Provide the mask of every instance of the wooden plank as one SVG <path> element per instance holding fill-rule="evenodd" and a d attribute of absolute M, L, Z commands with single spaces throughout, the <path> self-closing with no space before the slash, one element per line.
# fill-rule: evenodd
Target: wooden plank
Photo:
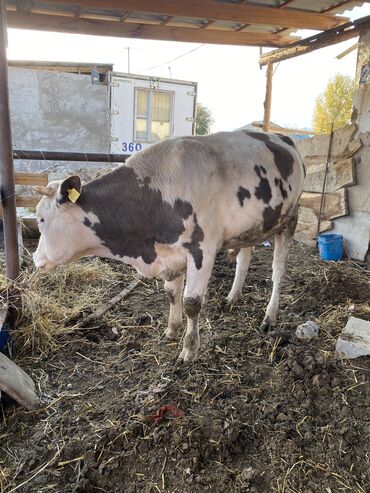
<path fill-rule="evenodd" d="M 7 12 L 7 23 L 9 28 L 26 29 L 35 29 L 41 31 L 65 32 L 69 33 L 147 39 L 187 42 L 236 45 L 245 46 L 260 46 L 273 47 L 285 45 L 293 40 L 283 35 L 271 33 L 255 33 L 206 29 L 189 28 L 164 25 L 147 25 L 123 22 L 101 21 L 52 15 L 37 14 L 25 15 L 14 12 Z"/>
<path fill-rule="evenodd" d="M 34 207 L 38 204 L 42 197 L 41 195 L 21 195 L 16 197 L 16 206 L 19 207 Z"/>
<path fill-rule="evenodd" d="M 328 171 L 326 179 L 325 192 L 333 192 L 345 186 L 350 186 L 356 184 L 354 162 L 353 158 L 351 158 L 329 165 Z M 304 183 L 304 192 L 317 192 L 321 193 L 323 185 L 326 164 L 322 163 L 308 166 L 307 169 L 307 174 Z"/>
<path fill-rule="evenodd" d="M 331 157 L 330 161 L 335 162 L 352 157 L 361 147 L 361 142 L 359 138 L 354 138 L 357 131 L 357 127 L 355 124 L 351 124 L 336 130 L 335 130 L 334 134 Z M 322 162 L 326 162 L 328 153 L 330 135 L 319 135 L 309 139 L 304 139 L 296 142 L 297 147 L 299 150 L 301 155 L 308 165 L 312 162 L 318 163 Z"/>
<path fill-rule="evenodd" d="M 341 189 L 337 191 L 329 193 L 325 193 L 322 214 L 322 219 L 323 221 L 332 219 L 343 216 L 348 214 L 348 207 L 346 193 L 346 189 Z M 321 198 L 321 194 L 317 193 L 303 192 L 300 199 L 299 203 L 301 207 L 312 209 L 317 216 L 319 214 Z"/>
<path fill-rule="evenodd" d="M 117 0 L 75 0 L 80 7 L 85 7 L 141 12 L 169 16 L 176 16 L 210 20 L 229 21 L 237 23 L 258 24 L 286 27 L 321 30 L 325 30 L 333 28 L 347 22 L 348 18 L 299 10 L 281 10 L 265 6 L 263 7 L 225 2 L 215 2 L 211 0 L 189 0 L 183 2 L 168 0 Z M 65 4 L 66 0 L 46 0 L 46 3 L 59 4 Z"/>
<path fill-rule="evenodd" d="M 266 89 L 264 105 L 264 112 L 263 131 L 268 132 L 270 129 L 271 112 L 272 94 L 272 90 L 273 68 L 273 64 L 267 64 L 266 83 Z"/>
<path fill-rule="evenodd" d="M 16 185 L 36 185 L 40 186 L 47 185 L 48 183 L 48 174 L 46 173 L 15 173 L 15 181 Z"/>
<path fill-rule="evenodd" d="M 359 36 L 362 30 L 368 28 L 369 24 L 369 20 L 365 17 L 368 21 L 363 21 L 363 19 L 346 24 L 330 31 L 323 32 L 294 43 L 294 46 L 283 48 L 261 55 L 259 61 L 261 67 L 270 63 L 275 63 L 296 57 L 300 55 L 314 51 L 318 49 L 333 45 L 353 38 Z"/>
<path fill-rule="evenodd" d="M 8 358 L 4 354 L 0 353 L 0 366 L 1 370 L 0 375 L 0 392 L 3 391 L 28 410 L 34 410 L 40 403 L 35 384 L 31 378 L 18 366 Z"/>
<path fill-rule="evenodd" d="M 305 207 L 299 207 L 298 220 L 299 222 L 312 224 L 315 223 L 317 224 L 318 215 L 315 212 L 315 211 L 309 208 Z"/>
<path fill-rule="evenodd" d="M 313 130 L 308 130 L 292 128 L 282 127 L 277 125 L 275 126 L 270 127 L 269 132 L 272 133 L 289 133 L 305 135 L 323 135 L 319 132 L 317 132 Z M 253 121 L 252 124 L 254 127 L 261 128 L 263 127 L 263 123 L 257 121 Z"/>
<path fill-rule="evenodd" d="M 127 297 L 140 283 L 140 281 L 134 279 L 130 284 L 114 297 L 110 300 L 105 303 L 98 308 L 89 315 L 83 318 L 79 324 L 76 325 L 83 326 L 95 319 L 99 317 L 118 303 Z"/>
<path fill-rule="evenodd" d="M 298 221 L 294 237 L 294 239 L 310 246 L 315 246 L 316 242 L 317 228 L 317 223 L 306 223 Z M 320 223 L 320 232 L 327 231 L 333 229 L 333 222 L 329 221 L 324 221 Z"/>
<path fill-rule="evenodd" d="M 26 208 L 31 207 L 36 207 L 39 202 L 42 198 L 42 196 L 40 195 L 18 195 L 20 196 L 16 196 L 16 207 L 22 207 Z M 0 218 L 4 217 L 3 216 L 3 210 L 0 204 Z"/>

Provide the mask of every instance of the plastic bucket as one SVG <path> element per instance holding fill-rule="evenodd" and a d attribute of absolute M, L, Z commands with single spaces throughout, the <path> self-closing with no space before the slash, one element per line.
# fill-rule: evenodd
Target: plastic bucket
<path fill-rule="evenodd" d="M 318 245 L 320 257 L 323 260 L 331 260 L 336 261 L 341 259 L 343 255 L 343 236 L 336 234 L 328 234 L 324 235 L 319 235 L 318 240 Z"/>

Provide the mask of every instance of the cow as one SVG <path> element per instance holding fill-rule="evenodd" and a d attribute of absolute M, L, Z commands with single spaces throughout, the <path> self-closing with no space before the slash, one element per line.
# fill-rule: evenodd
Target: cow
<path fill-rule="evenodd" d="M 211 274 L 217 252 L 224 248 L 238 250 L 235 279 L 227 299 L 228 304 L 233 305 L 240 295 L 248 269 L 254 245 L 274 235 L 273 289 L 262 324 L 264 330 L 276 325 L 280 289 L 286 266 L 288 247 L 292 240 L 297 220 L 299 198 L 303 189 L 304 165 L 291 139 L 287 136 L 240 129 L 232 132 L 221 132 L 205 136 L 177 137 L 160 142 L 130 157 L 125 164 L 83 186 L 78 176 L 71 176 L 63 181 L 51 182 L 47 187 L 35 187 L 36 191 L 44 195 L 37 207 L 37 218 L 41 236 L 33 259 L 37 268 L 50 270 L 85 256 L 98 256 L 116 259 L 134 266 L 143 276 L 162 278 L 170 301 L 169 321 L 164 336 L 169 339 L 180 338 L 182 325 L 182 298 L 187 321 L 182 350 L 179 356 L 179 362 L 191 362 L 197 355 L 200 345 L 198 321 L 203 299 Z M 182 296 L 185 275 L 186 285 Z"/>

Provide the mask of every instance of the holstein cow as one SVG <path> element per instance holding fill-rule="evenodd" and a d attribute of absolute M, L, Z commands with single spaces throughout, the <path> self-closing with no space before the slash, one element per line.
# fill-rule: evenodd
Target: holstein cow
<path fill-rule="evenodd" d="M 304 166 L 290 137 L 250 131 L 242 129 L 231 132 L 221 132 L 213 135 L 174 138 L 159 143 L 129 158 L 126 164 L 82 187 L 78 176 L 72 176 L 61 182 L 52 182 L 46 187 L 36 187 L 37 191 L 45 195 L 36 208 L 41 237 L 34 259 L 36 267 L 49 270 L 82 257 L 95 255 L 116 259 L 134 266 L 141 274 L 163 278 L 170 301 L 169 323 L 164 336 L 175 339 L 181 334 L 183 277 L 185 273 L 184 307 L 187 318 L 187 326 L 179 361 L 190 361 L 194 359 L 200 346 L 198 320 L 203 298 L 209 281 L 217 252 L 223 248 L 239 249 L 235 279 L 227 300 L 232 305 L 240 295 L 250 261 L 253 245 L 275 235 L 275 247 L 273 265 L 273 292 L 262 324 L 265 329 L 276 324 L 280 288 L 285 269 L 289 243 L 292 239 L 297 219 L 297 206 L 304 180 Z"/>

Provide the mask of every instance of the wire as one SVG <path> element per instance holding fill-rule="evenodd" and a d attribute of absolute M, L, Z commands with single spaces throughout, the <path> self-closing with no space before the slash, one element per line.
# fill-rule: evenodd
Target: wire
<path fill-rule="evenodd" d="M 198 50 L 205 46 L 205 43 L 204 43 L 199 46 L 174 58 L 168 61 L 150 67 L 140 71 L 137 73 L 141 73 L 149 71 L 162 66 L 165 65 L 167 65 L 173 62 Z"/>

